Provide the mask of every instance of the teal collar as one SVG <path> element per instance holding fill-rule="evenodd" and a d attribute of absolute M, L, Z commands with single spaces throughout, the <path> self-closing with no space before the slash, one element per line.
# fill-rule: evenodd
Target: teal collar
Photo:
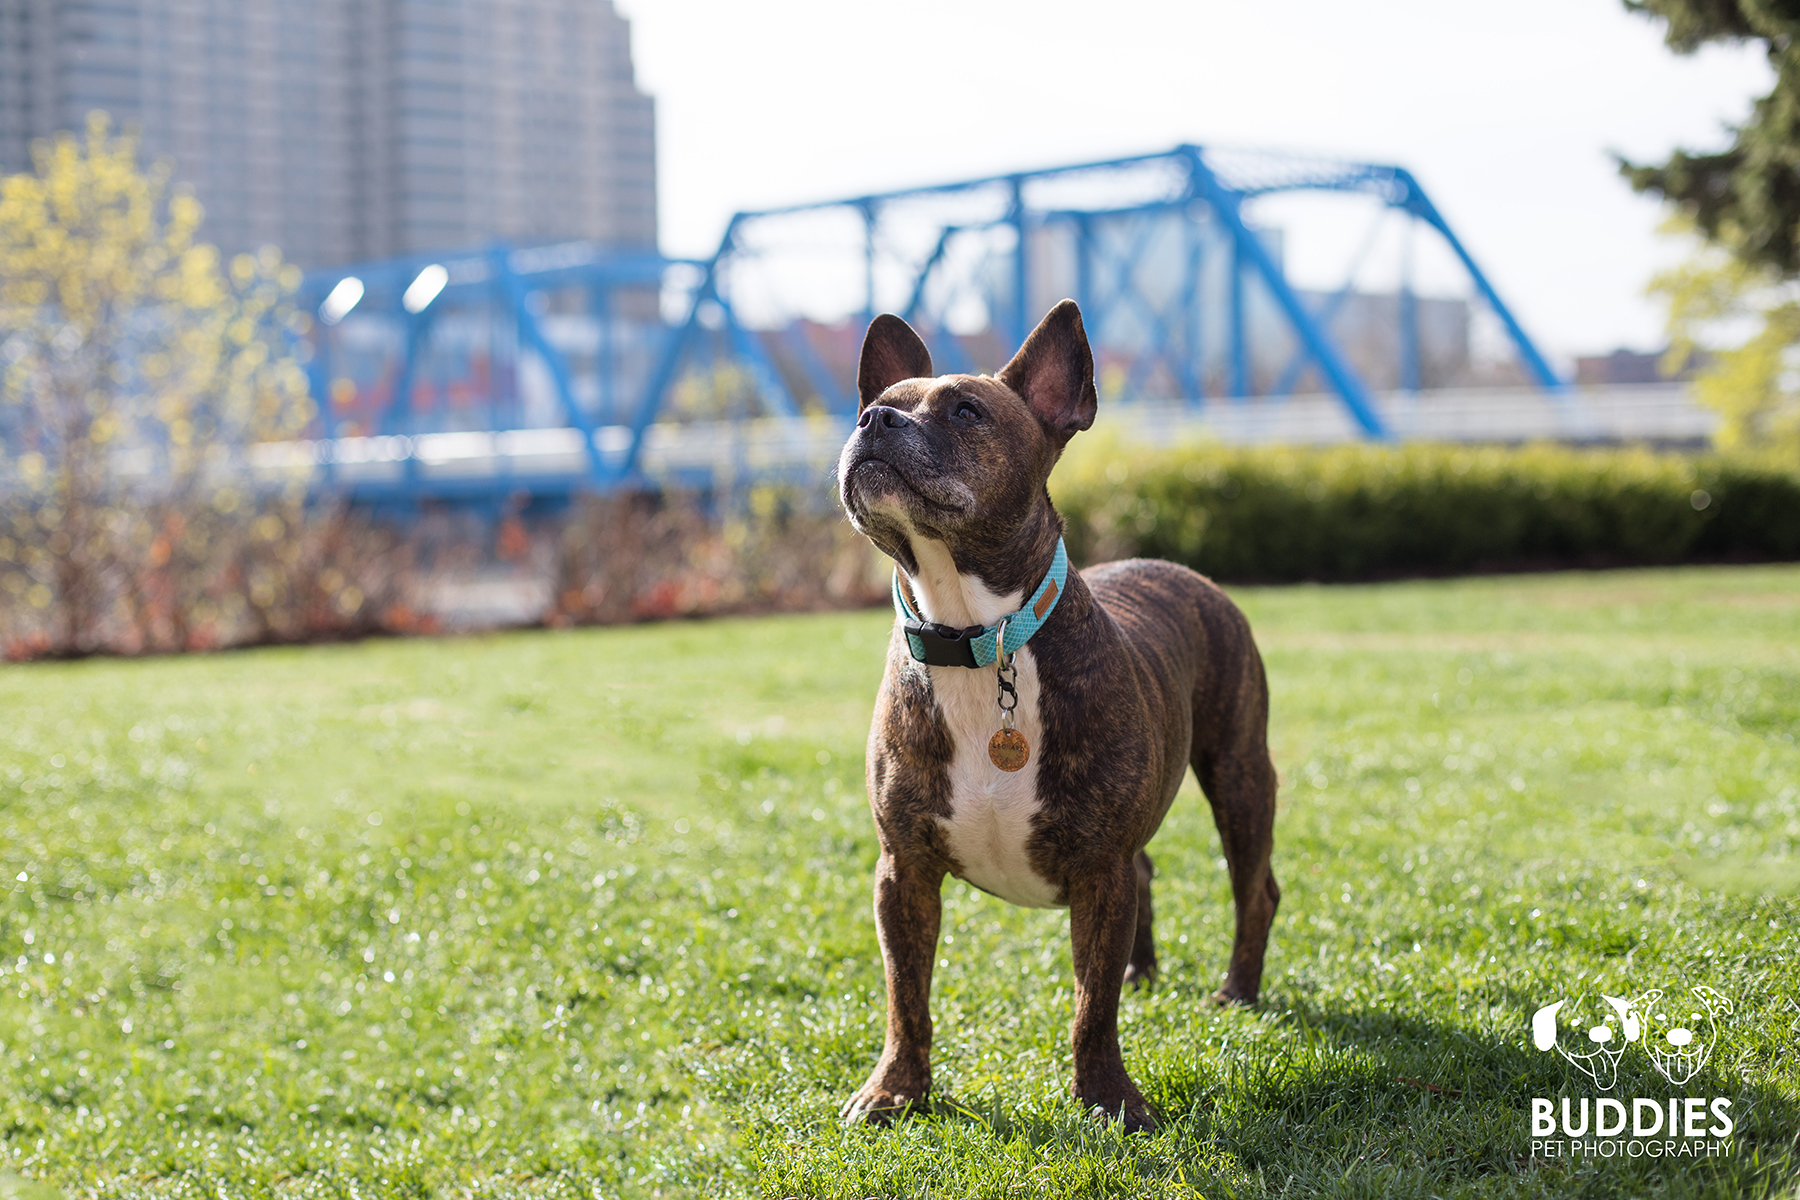
<path fill-rule="evenodd" d="M 1059 537 L 1050 571 L 1023 607 L 991 626 L 953 627 L 927 622 L 915 613 L 903 594 L 897 568 L 892 581 L 893 604 L 905 634 L 910 653 L 916 661 L 929 665 L 983 667 L 995 662 L 997 645 L 1004 629 L 1004 654 L 1017 653 L 1050 616 L 1065 590 L 1068 562 L 1064 541 Z"/>

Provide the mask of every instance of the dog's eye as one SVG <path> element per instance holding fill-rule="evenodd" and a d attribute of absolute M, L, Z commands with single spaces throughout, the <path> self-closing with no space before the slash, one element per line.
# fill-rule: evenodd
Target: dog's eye
<path fill-rule="evenodd" d="M 970 421 L 977 421 L 981 419 L 981 411 L 974 405 L 967 401 L 961 401 L 955 410 L 955 415 L 959 420 Z"/>

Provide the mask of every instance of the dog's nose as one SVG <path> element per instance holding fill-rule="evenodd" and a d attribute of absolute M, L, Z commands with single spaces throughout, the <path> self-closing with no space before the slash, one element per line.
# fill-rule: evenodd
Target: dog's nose
<path fill-rule="evenodd" d="M 858 427 L 862 429 L 873 429 L 877 428 L 898 429 L 914 424 L 910 417 L 890 406 L 874 405 L 864 410 L 858 421 Z"/>

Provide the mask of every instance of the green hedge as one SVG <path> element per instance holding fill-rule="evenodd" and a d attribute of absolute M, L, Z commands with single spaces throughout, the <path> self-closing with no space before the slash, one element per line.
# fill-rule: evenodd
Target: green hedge
<path fill-rule="evenodd" d="M 1219 579 L 1242 581 L 1336 580 L 1488 570 L 1674 563 L 1697 560 L 1800 558 L 1800 470 L 1786 464 L 1710 455 L 1657 454 L 1641 449 L 1504 448 L 1437 445 L 1154 449 L 1101 438 L 1082 448 L 1079 438 L 1054 476 L 1052 492 L 1068 523 L 1070 551 L 1082 563 L 1136 555 L 1173 559 Z"/>

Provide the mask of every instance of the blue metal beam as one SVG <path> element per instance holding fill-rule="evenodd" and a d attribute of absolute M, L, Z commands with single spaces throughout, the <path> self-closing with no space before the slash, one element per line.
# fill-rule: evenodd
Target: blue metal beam
<path fill-rule="evenodd" d="M 745 362 L 759 393 L 773 416 L 792 418 L 800 415 L 799 406 L 760 341 L 740 325 L 731 306 L 715 293 L 715 300 L 722 313 L 728 338 L 736 352 Z"/>
<path fill-rule="evenodd" d="M 1144 220 L 1123 254 L 1115 257 L 1106 253 L 1101 240 L 1093 235 L 1092 222 L 1085 217 L 1075 221 L 1078 241 L 1077 254 L 1084 276 L 1078 289 L 1087 296 L 1082 308 L 1091 340 L 1104 342 L 1106 330 L 1119 310 L 1130 306 L 1146 324 L 1149 345 L 1133 359 L 1122 393 L 1132 399 L 1152 365 L 1161 360 L 1177 385 L 1187 391 L 1187 399 L 1198 399 L 1200 392 L 1196 370 L 1198 360 L 1187 346 L 1177 344 L 1172 337 L 1172 328 L 1180 317 L 1192 319 L 1198 280 L 1190 274 L 1174 301 L 1179 313 L 1159 310 L 1131 284 L 1158 230 L 1153 220 Z M 1096 292 L 1090 279 L 1097 265 L 1110 268 L 1111 288 Z M 1153 218 L 1160 209 L 1134 208 L 1129 215 Z M 1198 237 L 1190 227 L 1191 253 L 1198 256 Z"/>
<path fill-rule="evenodd" d="M 1073 214 L 1076 241 L 1074 254 L 1075 260 L 1075 298 L 1084 316 L 1084 322 L 1094 321 L 1097 308 L 1094 302 L 1093 281 L 1095 252 L 1093 224 L 1086 214 Z"/>
<path fill-rule="evenodd" d="M 330 441 L 338 437 L 338 424 L 332 392 L 333 377 L 331 372 L 330 338 L 317 312 L 310 315 L 310 327 L 311 337 L 307 344 L 306 372 L 310 391 L 317 411 L 324 439 Z M 335 477 L 335 462 L 328 458 L 323 465 L 323 472 L 328 483 Z"/>
<path fill-rule="evenodd" d="M 932 251 L 917 273 L 908 302 L 900 313 L 904 320 L 912 321 L 924 302 L 925 290 L 933 270 L 942 260 L 951 239 L 963 230 L 963 226 L 945 225 Z"/>
<path fill-rule="evenodd" d="M 414 431 L 411 411 L 414 382 L 420 356 L 429 336 L 433 309 L 428 305 L 422 312 L 408 315 L 406 327 L 406 349 L 401 369 L 396 379 L 386 407 L 372 423 L 376 431 L 402 432 L 403 436 L 410 436 Z M 410 454 L 403 463 L 403 470 L 409 483 L 416 483 L 418 474 L 418 460 Z M 408 427 L 403 431 L 394 430 L 394 424 L 398 413 L 406 414 Z"/>
<path fill-rule="evenodd" d="M 1480 293 L 1505 326 L 1521 357 L 1542 388 L 1554 392 L 1567 391 L 1567 385 L 1552 369 L 1462 243 L 1410 173 L 1396 167 L 1397 175 L 1407 189 L 1404 207 L 1437 230 L 1461 262 Z"/>
<path fill-rule="evenodd" d="M 854 415 L 858 406 L 854 398 L 845 394 L 830 371 L 819 357 L 802 325 L 797 322 L 789 325 L 781 335 L 782 342 L 794 356 L 804 374 L 815 390 L 826 411 Z"/>
<path fill-rule="evenodd" d="M 1363 263 L 1376 244 L 1388 210 L 1380 209 L 1346 268 L 1344 285 L 1327 300 L 1316 316 L 1319 326 L 1328 333 L 1338 311 L 1354 291 L 1355 281 Z M 1269 394 L 1274 395 L 1289 395 L 1293 389 L 1310 358 L 1305 346 L 1300 346 L 1291 357 Z"/>
<path fill-rule="evenodd" d="M 876 284 L 876 209 L 874 200 L 864 200 L 858 206 L 862 214 L 864 225 L 865 285 L 865 302 L 864 315 L 865 323 L 872 322 L 877 311 Z"/>
<path fill-rule="evenodd" d="M 1200 293 L 1200 286 L 1204 265 L 1204 242 L 1201 223 L 1204 214 L 1189 212 L 1183 226 L 1186 242 L 1187 258 L 1180 308 L 1182 319 L 1182 352 L 1175 357 L 1176 375 L 1188 402 L 1197 405 L 1203 401 L 1203 384 L 1200 374 L 1203 365 Z"/>
<path fill-rule="evenodd" d="M 1170 373 L 1172 380 L 1192 397 L 1197 390 L 1189 386 L 1193 372 L 1191 361 L 1183 346 L 1173 341 L 1173 326 L 1186 315 L 1196 283 L 1191 277 L 1172 303 L 1176 311 L 1159 310 L 1139 291 L 1128 286 L 1156 231 L 1155 224 L 1147 222 L 1129 253 L 1119 261 L 1119 272 L 1110 305 L 1102 309 L 1101 319 L 1109 318 L 1111 304 L 1130 305 L 1146 324 L 1147 346 L 1134 359 L 1123 389 L 1125 397 L 1135 397 L 1150 369 L 1160 361 Z"/>
<path fill-rule="evenodd" d="M 1248 357 L 1244 286 L 1244 252 L 1235 230 L 1229 260 L 1229 336 L 1230 360 L 1229 396 L 1241 402 L 1250 397 L 1250 375 Z"/>
<path fill-rule="evenodd" d="M 1417 299 L 1414 290 L 1412 244 L 1412 222 L 1408 221 L 1402 251 L 1402 272 L 1398 296 L 1400 390 L 1407 393 L 1416 393 L 1420 390 L 1422 371 Z"/>
<path fill-rule="evenodd" d="M 1015 232 L 1016 240 L 1013 281 L 1013 305 L 1011 327 L 1013 346 L 1022 345 L 1031 327 L 1029 308 L 1029 276 L 1026 209 L 1023 196 L 1024 176 L 1014 176 L 1009 179 L 1010 197 L 1007 220 Z"/>
<path fill-rule="evenodd" d="M 942 313 L 934 317 L 926 310 L 925 293 L 934 270 L 942 264 L 950 241 L 959 234 L 992 228 L 995 223 L 979 225 L 945 225 L 932 251 L 917 272 L 907 305 L 900 313 L 903 319 L 920 327 L 921 335 L 928 335 L 934 325 L 939 335 L 936 339 L 926 336 L 928 347 L 935 343 L 934 363 L 954 373 L 978 373 L 960 341 L 945 325 Z M 946 311 L 959 295 L 953 284 L 943 299 L 943 307 Z M 849 411 L 854 412 L 856 407 L 853 403 Z"/>
<path fill-rule="evenodd" d="M 869 194 L 855 198 L 803 203 L 737 213 L 737 219 L 744 220 L 789 215 L 845 206 L 968 192 L 1000 185 L 1011 187 L 1014 181 L 1045 179 L 1172 160 L 1179 156 L 1186 147 L 1174 150 L 1026 171 L 979 177 L 962 181 Z"/>
<path fill-rule="evenodd" d="M 537 353 L 551 375 L 554 390 L 567 422 L 581 433 L 592 479 L 597 484 L 604 480 L 605 470 L 595 435 L 595 424 L 574 398 L 569 371 L 563 356 L 548 340 L 530 308 L 527 294 L 508 264 L 505 249 L 499 249 L 494 254 L 496 289 L 509 305 L 517 325 L 521 342 Z"/>
<path fill-rule="evenodd" d="M 591 282 L 589 288 L 590 303 L 599 326 L 599 343 L 596 349 L 596 372 L 598 411 L 602 418 L 610 418 L 613 414 L 616 402 L 615 327 L 611 289 L 598 282 Z"/>
<path fill-rule="evenodd" d="M 608 482 L 617 483 L 632 477 L 637 472 L 647 431 L 658 413 L 679 368 L 685 347 L 699 327 L 704 304 L 715 299 L 721 261 L 734 249 L 741 218 L 735 216 L 728 224 L 717 252 L 705 265 L 703 277 L 692 294 L 685 317 L 670 333 L 632 421 L 627 452 L 619 467 L 608 474 Z"/>
<path fill-rule="evenodd" d="M 1310 351 L 1366 436 L 1385 439 L 1389 434 L 1362 382 L 1306 311 L 1261 242 L 1242 220 L 1240 196 L 1221 184 L 1197 152 L 1189 157 L 1196 191 L 1210 201 L 1212 208 L 1231 233 L 1237 250 L 1259 274 L 1275 300 Z"/>

